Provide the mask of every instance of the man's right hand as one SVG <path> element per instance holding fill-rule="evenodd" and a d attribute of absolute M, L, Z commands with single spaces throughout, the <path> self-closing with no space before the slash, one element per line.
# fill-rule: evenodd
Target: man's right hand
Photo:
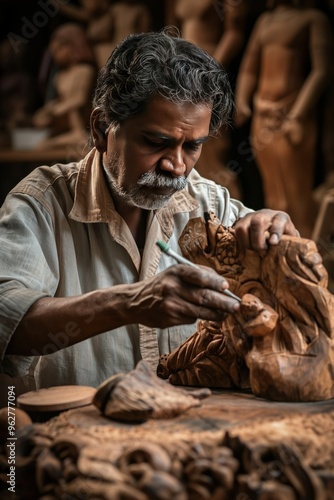
<path fill-rule="evenodd" d="M 177 264 L 149 279 L 137 283 L 131 286 L 130 296 L 126 298 L 129 313 L 136 320 L 132 322 L 143 324 L 152 327 L 164 328 L 184 324 L 191 324 L 199 318 L 214 321 L 222 321 L 228 313 L 235 313 L 239 308 L 239 302 L 225 295 L 223 290 L 228 288 L 228 282 L 211 268 L 200 265 L 198 269 L 182 264 Z"/>

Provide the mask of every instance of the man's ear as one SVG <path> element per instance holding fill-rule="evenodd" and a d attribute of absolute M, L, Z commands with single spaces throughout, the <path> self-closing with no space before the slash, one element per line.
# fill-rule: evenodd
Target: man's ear
<path fill-rule="evenodd" d="M 104 153 L 107 149 L 107 137 L 105 132 L 106 128 L 106 124 L 102 118 L 102 112 L 100 108 L 96 106 L 93 110 L 90 116 L 90 127 L 94 145 L 100 153 Z"/>

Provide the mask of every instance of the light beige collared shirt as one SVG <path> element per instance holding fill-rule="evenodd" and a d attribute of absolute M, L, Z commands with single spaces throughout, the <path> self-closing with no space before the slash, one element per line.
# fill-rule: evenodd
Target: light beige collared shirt
<path fill-rule="evenodd" d="M 127 225 L 116 211 L 104 176 L 99 153 L 94 149 L 80 162 L 38 168 L 16 186 L 8 196 L 0 212 L 0 350 L 2 371 L 13 376 L 33 377 L 37 388 L 54 385 L 73 384 L 96 386 L 112 374 L 132 370 L 140 359 L 146 359 L 155 368 L 161 354 L 170 352 L 196 330 L 196 325 L 179 326 L 162 330 L 135 324 L 124 326 L 66 348 L 69 338 L 78 335 L 79 328 L 74 321 L 69 321 L 61 332 L 52 332 L 52 324 L 46 334 L 49 341 L 42 356 L 21 357 L 4 355 L 12 334 L 28 309 L 39 298 L 47 296 L 76 296 L 97 289 L 144 280 L 176 263 L 169 255 L 162 254 L 155 242 L 159 239 L 167 242 L 178 252 L 178 240 L 189 218 L 203 216 L 204 211 L 213 210 L 225 226 L 231 226 L 236 219 L 249 212 L 240 202 L 231 199 L 227 190 L 202 177 L 194 170 L 189 175 L 187 189 L 175 194 L 164 208 L 151 212 L 147 225 L 146 244 L 141 255 Z M 87 314 L 85 321 L 92 322 L 95 318 Z M 55 347 L 66 347 L 54 353 Z"/>

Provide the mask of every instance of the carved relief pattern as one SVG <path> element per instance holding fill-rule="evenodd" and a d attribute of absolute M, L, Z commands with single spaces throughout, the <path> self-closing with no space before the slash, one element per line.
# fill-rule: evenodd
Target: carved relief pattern
<path fill-rule="evenodd" d="M 275 400 L 306 401 L 328 399 L 334 397 L 334 319 L 334 297 L 327 289 L 327 274 L 314 242 L 303 238 L 283 236 L 279 244 L 270 248 L 264 257 L 252 251 L 240 252 L 233 228 L 224 228 L 213 213 L 206 216 L 206 222 L 199 218 L 189 221 L 181 236 L 179 243 L 184 255 L 193 262 L 212 267 L 229 281 L 230 290 L 242 298 L 240 310 L 237 314 L 228 316 L 221 324 L 199 321 L 197 331 L 180 346 L 169 355 L 161 358 L 158 368 L 158 374 L 175 384 L 198 386 L 251 388 L 255 395 Z"/>

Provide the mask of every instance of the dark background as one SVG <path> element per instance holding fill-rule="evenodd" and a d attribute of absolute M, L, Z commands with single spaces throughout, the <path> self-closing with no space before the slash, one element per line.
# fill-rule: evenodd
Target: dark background
<path fill-rule="evenodd" d="M 23 49 L 21 54 L 17 55 L 13 47 L 12 57 L 17 59 L 22 70 L 30 78 L 31 84 L 29 103 L 31 113 L 42 106 L 45 101 L 45 89 L 39 78 L 42 58 L 47 48 L 51 36 L 55 28 L 69 19 L 59 13 L 54 16 L 48 16 L 48 20 L 45 26 L 38 27 L 35 35 L 25 43 L 17 41 L 18 45 Z M 0 41 L 6 40 L 9 34 L 24 37 L 22 30 L 27 20 L 32 21 L 36 12 L 40 11 L 44 12 L 40 4 L 48 0 L 0 0 Z M 34 168 L 42 163 L 38 162 L 6 162 L 2 160 L 0 155 L 0 206 L 8 192 L 17 182 Z M 263 202 L 259 176 L 255 165 L 246 164 L 246 168 L 241 168 L 240 181 L 249 188 L 243 191 L 248 195 L 242 200 L 247 206 L 256 209 L 262 208 Z M 174 22 L 173 10 L 174 0 L 142 0 L 142 3 L 146 4 L 151 14 L 151 30 L 157 30 Z M 249 19 L 247 30 L 247 38 L 257 18 L 265 9 L 266 1 L 260 0 L 250 1 L 252 8 L 252 14 Z M 330 8 L 330 3 L 334 4 L 334 0 L 321 0 L 316 3 L 316 7 L 326 12 L 333 23 L 334 13 L 334 6 Z M 316 173 L 315 186 L 323 182 L 323 173 L 319 169 Z M 237 136 L 235 140 L 239 143 L 249 136 L 247 128 L 242 136 Z M 71 0 L 67 3 L 80 5 L 79 0 Z M 9 146 L 0 143 L 0 154 L 1 148 Z M 229 75 L 232 81 L 236 75 Z M 219 6 L 219 0 L 215 0 Z M 1 68 L 0 70 L 0 82 L 1 80 Z M 46 164 L 55 163 L 54 161 Z"/>

